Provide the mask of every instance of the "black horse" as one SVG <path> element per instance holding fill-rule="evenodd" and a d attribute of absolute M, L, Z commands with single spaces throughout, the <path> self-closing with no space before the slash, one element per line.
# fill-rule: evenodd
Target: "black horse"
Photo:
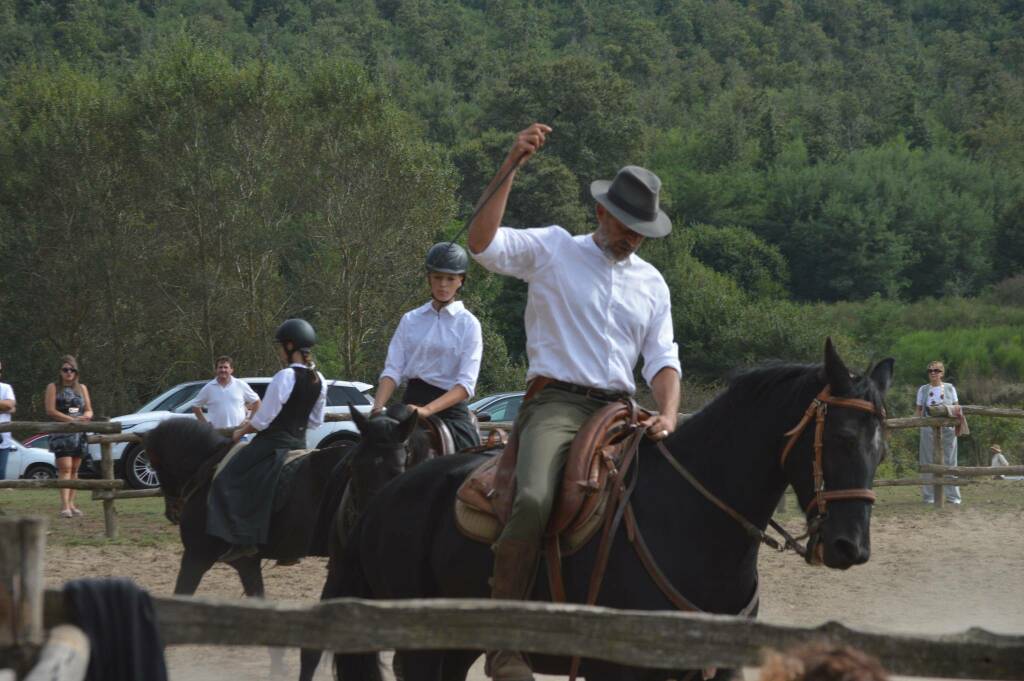
<path fill-rule="evenodd" d="M 322 600 L 338 596 L 331 591 L 339 578 L 338 572 L 343 564 L 343 557 L 351 532 L 370 502 L 383 487 L 406 470 L 426 461 L 430 456 L 430 441 L 426 431 L 418 427 L 419 419 L 417 413 L 403 404 L 389 407 L 387 413 L 367 418 L 353 408 L 351 412 L 361 437 L 347 459 L 346 484 L 343 495 L 338 504 L 328 535 L 328 575 L 321 596 Z M 311 681 L 321 656 L 320 650 L 302 649 L 300 680 Z"/>
<path fill-rule="evenodd" d="M 206 533 L 207 499 L 214 467 L 231 448 L 231 440 L 221 435 L 208 424 L 183 418 L 165 420 L 146 435 L 146 447 L 151 463 L 158 472 L 165 500 L 165 514 L 170 521 L 179 525 L 184 550 L 174 591 L 178 595 L 193 595 L 207 571 L 228 548 L 227 542 Z M 334 508 L 329 506 L 330 500 L 341 498 L 338 489 L 347 482 L 345 460 L 352 448 L 350 444 L 314 451 L 297 464 L 290 481 L 288 497 L 273 514 L 268 543 L 260 547 L 259 554 L 231 562 L 238 573 L 246 596 L 263 597 L 264 587 L 260 565 L 263 559 L 273 559 L 281 563 L 290 563 L 308 555 L 326 555 L 325 518 L 333 517 Z"/>
<path fill-rule="evenodd" d="M 813 502 L 814 424 L 802 432 L 782 464 L 781 453 L 788 438 L 784 434 L 796 425 L 828 384 L 834 397 L 858 400 L 859 408 L 851 403 L 830 405 L 823 428 L 823 475 L 826 490 L 860 489 L 861 493 L 831 500 L 822 519 L 808 511 L 813 530 L 807 556 L 818 556 L 827 567 L 843 569 L 866 562 L 870 554 L 870 493 L 874 472 L 884 453 L 882 401 L 892 377 L 894 360 L 878 362 L 864 377 L 851 375 L 829 341 L 823 365 L 775 365 L 748 371 L 734 378 L 727 390 L 682 425 L 664 443 L 674 462 L 686 468 L 711 492 L 760 529 L 765 529 L 787 484 L 793 485 L 803 509 Z M 481 455 L 457 455 L 431 460 L 401 476 L 380 491 L 364 512 L 324 589 L 325 595 L 369 598 L 488 597 L 493 558 L 488 546 L 465 538 L 456 527 L 452 509 L 456 490 L 467 474 L 483 460 Z M 695 490 L 652 442 L 643 443 L 632 471 L 636 484 L 631 500 L 637 523 L 656 562 L 676 590 L 705 612 L 737 614 L 752 602 L 758 589 L 757 560 L 760 545 L 740 524 Z M 614 608 L 672 610 L 669 598 L 654 584 L 620 526 L 614 541 L 597 604 Z M 404 681 L 461 681 L 481 651 L 399 651 Z M 569 602 L 584 602 L 598 547 L 597 539 L 563 562 L 564 585 Z M 579 673 L 588 679 L 658 680 L 681 677 L 682 671 L 630 668 L 597 659 L 584 659 Z M 335 657 L 336 671 L 344 681 L 380 679 L 377 655 L 345 655 Z M 565 657 L 531 656 L 537 673 L 566 675 L 570 663 Z M 532 597 L 537 600 L 551 599 L 545 571 L 541 569 Z M 730 678 L 731 670 L 719 670 L 719 678 Z"/>

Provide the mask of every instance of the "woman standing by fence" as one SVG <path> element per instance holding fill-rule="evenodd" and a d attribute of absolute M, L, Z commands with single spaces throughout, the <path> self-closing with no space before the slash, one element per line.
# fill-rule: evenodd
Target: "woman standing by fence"
<path fill-rule="evenodd" d="M 943 381 L 945 367 L 941 361 L 931 361 L 927 369 L 929 382 L 918 389 L 915 412 L 917 416 L 927 416 L 937 407 L 944 407 L 947 415 L 949 407 L 958 404 L 958 395 L 953 385 Z M 956 467 L 958 456 L 956 431 L 954 427 L 941 427 L 941 452 L 934 452 L 934 439 L 931 427 L 922 427 L 920 431 L 919 464 L 937 464 Z M 947 485 L 943 491 L 946 500 L 954 504 L 961 504 L 959 486 Z M 924 503 L 934 503 L 933 486 L 926 485 L 922 489 Z M 931 473 L 924 477 L 933 477 Z"/>
<path fill-rule="evenodd" d="M 59 378 L 47 386 L 44 398 L 46 413 L 52 419 L 59 422 L 90 421 L 93 415 L 91 401 L 87 387 L 80 383 L 79 368 L 74 356 L 66 355 L 61 358 Z M 63 434 L 53 433 L 49 437 L 50 449 L 54 454 L 58 470 L 58 479 L 77 479 L 81 460 L 87 451 L 87 437 L 85 433 L 69 433 Z M 60 489 L 61 507 L 60 516 L 68 518 L 82 515 L 81 511 L 74 505 L 75 489 Z"/>

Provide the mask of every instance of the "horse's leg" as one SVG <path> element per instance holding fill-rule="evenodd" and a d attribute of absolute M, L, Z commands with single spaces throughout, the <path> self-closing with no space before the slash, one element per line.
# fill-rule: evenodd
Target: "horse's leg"
<path fill-rule="evenodd" d="M 265 593 L 261 567 L 261 562 L 259 556 L 252 556 L 230 563 L 238 572 L 246 597 L 263 599 Z M 271 660 L 271 668 L 270 672 L 271 678 L 283 678 L 285 674 L 283 649 L 279 647 L 269 647 L 269 652 Z"/>
<path fill-rule="evenodd" d="M 441 681 L 465 681 L 469 671 L 475 661 L 482 654 L 478 651 L 449 651 L 443 654 L 441 673 Z"/>
<path fill-rule="evenodd" d="M 174 595 L 191 595 L 195 593 L 204 575 L 214 563 L 215 559 L 202 555 L 195 551 L 186 548 L 182 556 L 179 571 L 174 590 Z"/>
<path fill-rule="evenodd" d="M 433 651 L 396 651 L 392 667 L 398 667 L 401 671 L 401 681 L 440 681 L 442 664 L 444 653 Z"/>

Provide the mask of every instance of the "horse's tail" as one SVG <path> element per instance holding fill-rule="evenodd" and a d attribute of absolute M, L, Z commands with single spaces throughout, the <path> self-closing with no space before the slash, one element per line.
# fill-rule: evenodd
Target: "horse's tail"
<path fill-rule="evenodd" d="M 348 546 L 333 555 L 328 565 L 328 576 L 321 595 L 321 600 L 342 597 L 370 598 L 372 594 L 371 587 L 364 573 L 359 555 L 359 544 L 358 539 L 361 522 L 348 537 Z M 334 656 L 334 666 L 336 678 L 342 681 L 382 681 L 380 658 L 376 652 L 366 654 L 338 654 Z"/>

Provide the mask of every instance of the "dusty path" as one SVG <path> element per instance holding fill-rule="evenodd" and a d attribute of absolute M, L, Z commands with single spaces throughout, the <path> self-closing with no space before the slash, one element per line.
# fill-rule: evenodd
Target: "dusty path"
<path fill-rule="evenodd" d="M 905 512 L 891 505 L 880 504 L 872 527 L 873 555 L 869 564 L 843 572 L 808 567 L 792 555 L 762 554 L 762 619 L 773 622 L 811 625 L 834 619 L 858 627 L 928 633 L 959 630 L 976 625 L 997 631 L 1024 633 L 1024 504 L 1017 508 L 968 508 Z M 48 548 L 47 583 L 56 587 L 66 580 L 84 576 L 127 576 L 154 593 L 171 594 L 181 549 L 177 545 L 100 547 L 59 545 Z M 180 681 L 211 681 L 268 678 L 268 653 L 264 650 L 190 646 L 168 649 L 172 679 Z M 268 595 L 277 600 L 300 601 L 316 600 L 325 575 L 324 560 L 305 560 L 299 567 L 267 570 L 265 577 Z M 233 569 L 217 566 L 208 574 L 199 590 L 199 595 L 241 596 L 241 588 Z M 286 651 L 291 679 L 297 675 L 297 651 Z M 478 664 L 474 674 L 476 681 L 483 678 Z M 317 678 L 330 679 L 325 668 Z"/>

